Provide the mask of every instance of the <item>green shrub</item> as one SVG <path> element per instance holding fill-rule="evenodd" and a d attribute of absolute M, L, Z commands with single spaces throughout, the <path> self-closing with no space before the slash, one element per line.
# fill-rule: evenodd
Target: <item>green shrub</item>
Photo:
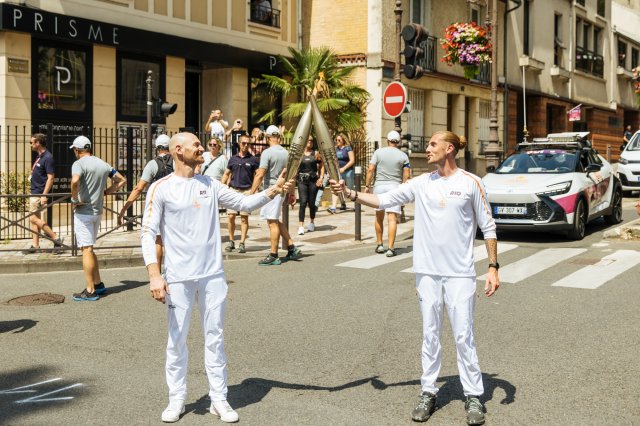
<path fill-rule="evenodd" d="M 0 190 L 3 195 L 22 194 L 29 194 L 30 190 L 29 175 L 24 173 L 9 172 L 7 173 L 0 173 Z M 27 210 L 29 200 L 28 197 L 3 197 L 4 206 L 6 207 L 9 212 L 23 212 Z"/>

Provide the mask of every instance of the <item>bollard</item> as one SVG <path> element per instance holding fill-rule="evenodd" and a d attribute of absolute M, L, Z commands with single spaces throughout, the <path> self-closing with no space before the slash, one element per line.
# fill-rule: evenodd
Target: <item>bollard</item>
<path fill-rule="evenodd" d="M 354 208 L 355 214 L 355 240 L 360 242 L 362 238 L 361 235 L 361 204 L 355 202 Z M 356 166 L 355 169 L 354 183 L 356 191 L 359 191 L 361 187 L 361 180 L 362 166 Z"/>
<path fill-rule="evenodd" d="M 282 224 L 285 229 L 289 230 L 289 212 L 288 195 L 286 192 L 283 197 L 282 216 Z M 285 238 L 281 235 L 282 245 L 282 249 L 287 250 L 288 246 L 288 243 Z"/>

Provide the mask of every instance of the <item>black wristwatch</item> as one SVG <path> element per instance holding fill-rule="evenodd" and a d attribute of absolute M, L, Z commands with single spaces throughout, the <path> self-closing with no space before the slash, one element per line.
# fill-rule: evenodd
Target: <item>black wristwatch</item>
<path fill-rule="evenodd" d="M 491 263 L 487 266 L 490 268 L 492 267 L 496 269 L 497 270 L 499 270 L 500 266 L 498 262 L 494 262 L 496 263 Z"/>

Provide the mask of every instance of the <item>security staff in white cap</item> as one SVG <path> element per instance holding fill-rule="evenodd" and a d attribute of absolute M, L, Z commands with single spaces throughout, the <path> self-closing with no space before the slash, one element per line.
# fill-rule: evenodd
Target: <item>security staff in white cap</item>
<path fill-rule="evenodd" d="M 381 194 L 396 188 L 402 183 L 407 181 L 410 177 L 410 165 L 408 156 L 398 148 L 401 138 L 397 131 L 390 131 L 387 136 L 388 146 L 375 151 L 370 161 L 366 176 L 366 185 L 365 192 L 372 192 L 376 194 Z M 376 240 L 376 253 L 385 253 L 387 257 L 396 256 L 396 251 L 394 247 L 397 229 L 398 218 L 401 213 L 401 206 L 395 206 L 384 209 L 377 209 L 375 226 Z M 383 239 L 384 222 L 385 211 L 387 215 L 388 239 L 388 248 L 384 250 Z"/>
<path fill-rule="evenodd" d="M 169 144 L 170 140 L 169 136 L 162 134 L 157 137 L 154 143 L 156 150 L 157 157 L 147 163 L 137 184 L 131 193 L 121 210 L 118 217 L 118 225 L 122 225 L 124 217 L 127 211 L 137 199 L 147 188 L 150 184 L 163 177 L 173 172 L 173 162 L 169 152 Z M 156 245 L 156 252 L 161 265 L 163 252 L 162 247 L 162 242 L 160 236 L 157 236 Z"/>
<path fill-rule="evenodd" d="M 74 152 L 77 159 L 72 166 L 71 191 L 71 203 L 74 208 L 74 226 L 76 241 L 82 252 L 82 262 L 86 288 L 79 293 L 73 295 L 74 301 L 95 301 L 106 289 L 100 277 L 98 261 L 93 249 L 95 244 L 102 215 L 104 196 L 117 192 L 125 185 L 126 179 L 110 165 L 99 158 L 92 155 L 91 149 L 92 145 L 90 140 L 84 136 L 77 136 L 70 147 Z M 107 178 L 111 178 L 113 182 L 110 186 L 106 188 Z"/>

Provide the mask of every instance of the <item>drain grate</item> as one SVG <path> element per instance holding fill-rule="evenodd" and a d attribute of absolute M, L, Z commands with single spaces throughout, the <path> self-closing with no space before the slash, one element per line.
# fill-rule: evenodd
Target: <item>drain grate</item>
<path fill-rule="evenodd" d="M 40 293 L 36 294 L 22 296 L 12 299 L 7 302 L 8 305 L 25 306 L 31 306 L 53 304 L 59 304 L 64 302 L 65 298 L 63 295 L 54 294 L 50 293 Z"/>

